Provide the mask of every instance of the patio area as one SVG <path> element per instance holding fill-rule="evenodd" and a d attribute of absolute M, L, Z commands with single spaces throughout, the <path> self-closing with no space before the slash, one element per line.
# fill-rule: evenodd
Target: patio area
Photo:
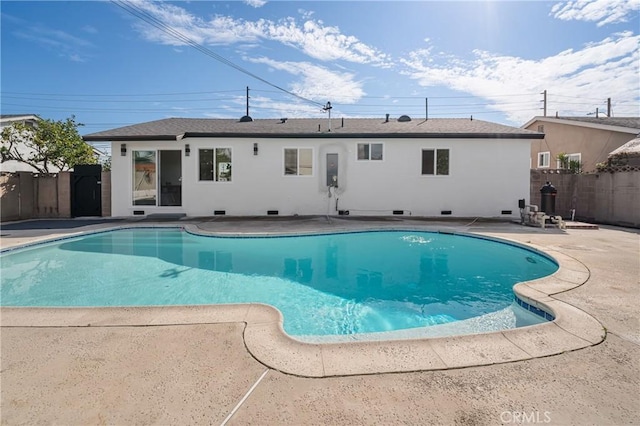
<path fill-rule="evenodd" d="M 582 264 L 589 273 L 585 283 L 574 289 L 556 294 L 552 297 L 589 314 L 607 330 L 603 342 L 549 356 L 485 365 L 396 373 L 375 373 L 313 378 L 284 373 L 285 368 L 275 368 L 254 355 L 247 345 L 247 323 L 218 321 L 206 312 L 193 315 L 188 310 L 167 312 L 165 321 L 131 321 L 139 312 L 132 308 L 109 312 L 109 321 L 85 321 L 89 313 L 80 312 L 65 325 L 56 324 L 59 319 L 42 309 L 17 313 L 11 309 L 2 309 L 0 334 L 1 356 L 1 424 L 61 423 L 66 424 L 497 424 L 545 423 L 550 424 L 637 424 L 640 420 L 640 351 L 640 230 L 611 227 L 596 229 L 541 229 L 500 222 L 462 222 L 391 218 L 384 219 L 297 217 L 293 218 L 207 218 L 157 222 L 195 227 L 204 233 L 237 234 L 324 232 L 364 229 L 418 229 L 476 233 L 520 242 L 562 254 Z M 24 221 L 19 229 L 3 227 L 0 245 L 5 248 L 37 240 L 123 225 L 154 224 L 153 220 L 89 224 L 69 220 L 48 226 Z"/>

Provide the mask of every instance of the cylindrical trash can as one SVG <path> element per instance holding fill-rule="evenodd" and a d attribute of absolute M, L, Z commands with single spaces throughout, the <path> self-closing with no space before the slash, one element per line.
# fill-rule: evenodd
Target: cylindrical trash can
<path fill-rule="evenodd" d="M 546 184 L 540 189 L 541 195 L 541 211 L 545 213 L 550 216 L 555 216 L 555 202 L 557 190 L 550 182 L 546 182 Z"/>

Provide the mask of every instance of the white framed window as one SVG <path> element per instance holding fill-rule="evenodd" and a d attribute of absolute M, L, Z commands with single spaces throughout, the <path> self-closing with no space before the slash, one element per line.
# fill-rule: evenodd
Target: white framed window
<path fill-rule="evenodd" d="M 421 157 L 421 175 L 449 175 L 450 157 L 450 153 L 449 149 L 423 149 Z"/>
<path fill-rule="evenodd" d="M 570 164 L 574 163 L 575 164 L 581 164 L 582 162 L 582 154 L 578 152 L 579 153 L 571 154 L 566 154 L 565 158 L 561 159 L 561 158 L 556 159 L 556 167 L 559 169 L 568 169 Z"/>
<path fill-rule="evenodd" d="M 550 167 L 550 152 L 539 152 L 538 154 L 538 158 L 537 167 L 540 168 L 546 168 Z"/>
<path fill-rule="evenodd" d="M 574 171 L 580 171 L 581 167 L 581 153 L 573 153 L 564 155 L 564 158 L 557 158 L 556 163 L 558 169 L 570 169 Z"/>
<path fill-rule="evenodd" d="M 581 163 L 581 153 L 574 153 L 572 154 L 568 154 L 568 159 L 570 165 L 573 162 Z"/>
<path fill-rule="evenodd" d="M 207 149 L 199 149 L 199 181 L 231 182 L 232 178 L 232 152 L 231 148 L 209 148 Z"/>
<path fill-rule="evenodd" d="M 284 148 L 284 176 L 313 176 L 313 148 Z"/>
<path fill-rule="evenodd" d="M 366 161 L 370 160 L 373 161 L 379 161 L 383 160 L 383 143 L 357 143 L 357 160 Z"/>

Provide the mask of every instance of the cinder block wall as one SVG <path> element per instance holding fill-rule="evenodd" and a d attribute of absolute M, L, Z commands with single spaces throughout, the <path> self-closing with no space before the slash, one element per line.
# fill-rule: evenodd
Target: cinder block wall
<path fill-rule="evenodd" d="M 549 171 L 531 170 L 530 200 L 526 203 L 540 206 L 541 200 L 540 190 L 547 180 L 557 189 L 556 202 L 556 213 L 567 219 L 571 217 L 571 210 L 575 208 L 575 218 L 582 221 L 620 225 L 625 226 L 640 227 L 640 171 L 608 172 L 585 174 L 570 174 L 563 172 L 557 173 Z"/>
<path fill-rule="evenodd" d="M 102 217 L 111 217 L 111 172 L 109 171 L 107 172 L 101 172 L 101 195 Z"/>
<path fill-rule="evenodd" d="M 57 176 L 57 191 L 58 217 L 63 218 L 67 218 L 71 217 L 71 172 L 60 172 Z"/>
<path fill-rule="evenodd" d="M 58 180 L 56 175 L 37 175 L 34 180 L 35 208 L 35 217 L 44 218 L 54 218 L 59 217 L 58 204 Z"/>
<path fill-rule="evenodd" d="M 20 195 L 21 197 L 20 188 L 20 178 L 19 174 L 4 174 L 0 176 L 0 217 L 4 220 L 19 220 L 21 216 Z"/>

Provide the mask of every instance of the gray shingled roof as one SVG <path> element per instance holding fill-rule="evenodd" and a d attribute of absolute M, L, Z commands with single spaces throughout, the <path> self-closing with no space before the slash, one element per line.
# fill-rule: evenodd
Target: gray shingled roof
<path fill-rule="evenodd" d="M 35 114 L 0 114 L 0 119 L 8 119 L 26 117 L 37 117 L 37 115 Z"/>
<path fill-rule="evenodd" d="M 626 127 L 634 129 L 640 129 L 640 117 L 608 117 L 603 117 L 559 117 L 560 119 L 580 122 L 594 124 L 600 124 L 605 125 L 622 127 Z"/>
<path fill-rule="evenodd" d="M 331 131 L 329 131 L 329 122 L 327 118 L 311 119 L 288 119 L 284 122 L 280 119 L 260 119 L 249 122 L 241 122 L 235 119 L 212 119 L 168 118 L 85 135 L 84 141 L 165 140 L 174 140 L 186 137 L 261 137 L 265 138 L 284 137 L 306 138 L 313 137 L 346 137 L 350 138 L 371 137 L 403 137 L 438 138 L 454 137 L 461 138 L 515 138 L 540 139 L 545 136 L 541 133 L 480 120 L 462 119 L 415 119 L 409 122 L 399 122 L 393 118 L 387 122 L 383 119 L 339 118 L 331 120 Z"/>
<path fill-rule="evenodd" d="M 628 128 L 634 130 L 640 129 L 640 117 L 597 117 L 562 116 L 557 117 L 535 117 L 534 120 L 537 119 L 549 121 L 559 120 L 574 121 L 580 123 L 593 124 L 607 126 L 612 126 Z"/>

